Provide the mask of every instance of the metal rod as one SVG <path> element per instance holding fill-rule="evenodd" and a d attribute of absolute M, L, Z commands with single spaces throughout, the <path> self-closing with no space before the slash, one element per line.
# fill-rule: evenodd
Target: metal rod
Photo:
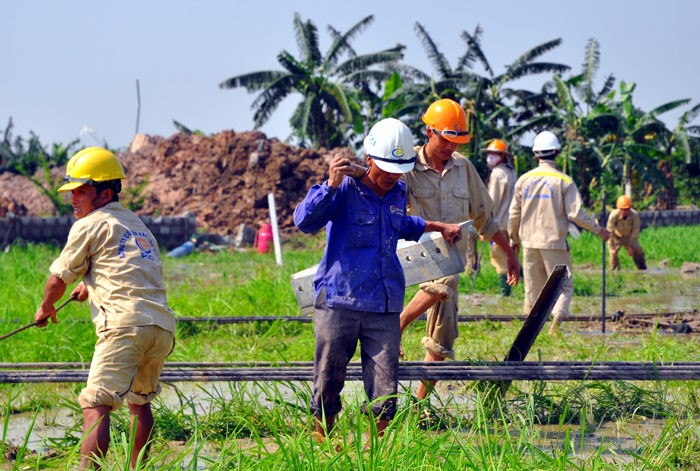
<path fill-rule="evenodd" d="M 700 380 L 700 362 L 691 362 L 668 364 L 621 362 L 604 362 L 600 363 L 580 362 L 504 362 L 473 364 L 462 362 L 450 362 L 443 364 L 415 362 L 399 365 L 399 380 L 482 380 L 486 381 L 541 380 L 559 381 L 574 380 Z M 191 369 L 169 368 L 167 362 L 160 379 L 164 382 L 261 381 L 310 381 L 313 377 L 313 366 L 279 367 L 225 368 L 195 368 Z M 88 370 L 71 370 L 0 371 L 0 383 L 53 383 L 84 382 L 87 378 Z M 358 381 L 362 379 L 362 367 L 357 363 L 351 363 L 347 370 L 347 380 Z"/>
<path fill-rule="evenodd" d="M 33 322 L 17 329 L 11 332 L 0 337 L 0 341 L 10 337 L 31 327 L 37 326 L 45 321 L 40 322 Z M 56 308 L 56 312 L 59 311 L 76 297 L 72 296 L 65 301 Z"/>
<path fill-rule="evenodd" d="M 602 279 L 601 314 L 601 328 L 603 334 L 606 330 L 606 242 L 602 240 Z M 601 222 L 606 224 L 606 193 L 603 187 L 602 196 L 602 211 Z"/>

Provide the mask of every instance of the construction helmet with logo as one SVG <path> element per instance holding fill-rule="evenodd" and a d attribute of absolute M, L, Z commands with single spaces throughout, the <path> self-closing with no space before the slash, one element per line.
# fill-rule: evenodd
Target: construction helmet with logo
<path fill-rule="evenodd" d="M 126 178 L 124 171 L 119 161 L 113 153 L 105 149 L 97 147 L 90 147 L 77 152 L 69 161 L 66 169 L 65 184 L 58 189 L 59 192 L 70 191 L 79 187 L 84 184 L 93 185 L 97 183 L 112 180 L 118 180 Z"/>
<path fill-rule="evenodd" d="M 481 152 L 486 153 L 496 153 L 505 154 L 509 155 L 507 144 L 503 141 L 499 139 L 493 139 L 485 149 L 481 149 Z"/>
<path fill-rule="evenodd" d="M 617 209 L 630 209 L 632 206 L 632 201 L 630 197 L 626 195 L 622 195 L 617 198 L 616 205 Z"/>
<path fill-rule="evenodd" d="M 534 140 L 532 149 L 536 156 L 544 158 L 555 155 L 561 148 L 561 146 L 556 135 L 549 131 L 543 131 L 536 136 Z"/>
<path fill-rule="evenodd" d="M 448 141 L 460 144 L 467 144 L 470 140 L 470 136 L 468 131 L 466 114 L 464 110 L 458 103 L 453 100 L 445 98 L 436 101 L 431 104 L 426 112 L 422 117 L 423 122 Z"/>
<path fill-rule="evenodd" d="M 414 147 L 414 138 L 409 128 L 400 120 L 393 118 L 386 118 L 376 123 L 364 140 L 365 153 L 371 158 L 380 169 L 386 172 L 400 174 L 407 173 L 413 169 L 416 158 Z"/>

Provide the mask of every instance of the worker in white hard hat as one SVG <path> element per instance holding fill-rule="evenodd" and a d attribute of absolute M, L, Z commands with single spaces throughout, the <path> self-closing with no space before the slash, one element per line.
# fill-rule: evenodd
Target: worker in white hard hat
<path fill-rule="evenodd" d="M 466 114 L 463 108 L 452 99 L 444 98 L 431 103 L 423 116 L 427 141 L 424 145 L 415 147 L 417 159 L 414 169 L 403 176 L 408 189 L 410 213 L 427 219 L 456 223 L 473 219 L 473 226 L 484 240 L 492 241 L 501 247 L 506 255 L 507 282 L 512 286 L 516 285 L 520 276 L 520 266 L 517 256 L 499 229 L 499 224 L 494 218 L 493 203 L 487 189 L 473 164 L 457 150 L 459 145 L 468 143 L 470 139 Z M 401 331 L 427 310 L 426 334 L 421 341 L 425 351 L 424 362 L 438 362 L 454 358 L 454 344 L 458 334 L 458 299 L 459 273 L 420 284 L 420 289 L 401 313 Z M 425 379 L 418 384 L 415 395 L 419 399 L 425 399 L 435 386 L 435 381 Z M 467 252 L 463 240 L 459 245 L 461 254 Z"/>
<path fill-rule="evenodd" d="M 611 234 L 602 227 L 585 211 L 581 197 L 576 185 L 570 177 L 557 169 L 555 159 L 560 152 L 561 146 L 556 136 L 551 131 L 543 131 L 535 137 L 532 149 L 539 162 L 538 167 L 522 175 L 516 182 L 513 200 L 510 207 L 508 229 L 512 244 L 515 249 L 522 247 L 525 297 L 523 312 L 528 315 L 547 279 L 557 264 L 566 265 L 571 274 L 571 260 L 566 237 L 569 229 L 569 221 L 596 234 L 606 242 Z M 553 309 L 550 334 L 558 334 L 561 321 L 568 316 L 573 292 L 573 277 L 569 276 Z"/>
<path fill-rule="evenodd" d="M 69 191 L 76 221 L 71 228 L 67 242 L 60 255 L 50 266 L 42 301 L 34 316 L 40 327 L 46 326 L 49 319 L 54 323 L 58 322 L 54 305 L 63 295 L 70 284 L 82 280 L 71 292 L 71 297 L 81 301 L 88 299 L 98 339 L 90 366 L 86 387 L 81 391 L 78 401 L 83 412 L 85 434 L 81 443 L 80 469 L 97 467 L 106 454 L 110 443 L 110 414 L 127 401 L 132 420 L 131 470 L 147 458 L 154 425 L 151 403 L 161 390 L 159 379 L 166 358 L 174 348 L 175 317 L 168 305 L 162 274 L 162 263 L 158 246 L 153 235 L 138 216 L 119 204 L 119 195 L 125 174 L 116 156 L 109 150 L 97 147 L 88 147 L 75 154 L 67 164 L 65 182 L 57 191 Z"/>
<path fill-rule="evenodd" d="M 315 345 L 313 393 L 309 406 L 315 418 L 314 439 L 323 442 L 331 431 L 341 407 L 340 393 L 344 386 L 347 366 L 360 342 L 363 381 L 368 402 L 363 407 L 363 411 L 374 419 L 378 436 L 382 435 L 396 412 L 400 339 L 399 316 L 404 302 L 405 280 L 402 267 L 396 255 L 398 239 L 417 241 L 424 232 L 439 231 L 451 245 L 461 238 L 460 225 L 429 221 L 406 214 L 407 192 L 401 176 L 412 169 L 416 160 L 412 134 L 407 126 L 397 119 L 387 118 L 376 123 L 363 141 L 369 169 L 360 172 L 347 158 L 336 157 L 329 163 L 329 176 L 326 182 L 312 186 L 304 200 L 294 209 L 294 223 L 302 232 L 313 233 L 325 228 L 327 245 L 314 280 L 314 331 Z"/>

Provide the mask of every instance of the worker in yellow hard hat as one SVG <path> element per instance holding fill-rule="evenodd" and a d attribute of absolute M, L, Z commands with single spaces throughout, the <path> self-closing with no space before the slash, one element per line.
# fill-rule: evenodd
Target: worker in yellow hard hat
<path fill-rule="evenodd" d="M 508 282 L 512 285 L 517 284 L 520 274 L 520 267 L 517 256 L 499 229 L 499 225 L 493 215 L 493 202 L 484 183 L 472 163 L 457 151 L 458 145 L 468 143 L 470 139 L 465 111 L 458 103 L 450 99 L 440 99 L 431 104 L 423 116 L 427 141 L 424 145 L 416 147 L 417 160 L 414 168 L 403 176 L 407 187 L 410 214 L 433 220 L 455 223 L 472 220 L 475 228 L 484 239 L 494 242 L 506 252 Z M 424 361 L 443 361 L 447 358 L 454 358 L 454 342 L 458 334 L 458 295 L 459 273 L 421 284 L 420 289 L 401 313 L 400 324 L 402 332 L 410 323 L 427 310 L 427 331 L 422 343 L 426 350 Z M 426 398 L 436 382 L 424 380 L 420 383 L 415 394 L 420 399 Z M 464 240 L 458 244 L 461 253 L 465 253 Z"/>
<path fill-rule="evenodd" d="M 506 240 L 510 240 L 507 230 L 509 208 L 513 195 L 516 178 L 516 173 L 509 159 L 510 155 L 507 144 L 499 139 L 493 139 L 485 149 L 480 150 L 485 154 L 487 165 L 491 172 L 488 181 L 488 190 L 494 204 L 494 215 L 500 230 Z M 508 284 L 507 275 L 507 255 L 496 243 L 490 242 L 490 260 L 496 271 L 499 279 L 501 294 L 505 296 L 510 296 L 512 287 Z"/>
<path fill-rule="evenodd" d="M 638 241 L 641 228 L 640 218 L 638 212 L 632 209 L 633 204 L 631 198 L 626 195 L 621 195 L 616 202 L 616 209 L 610 213 L 607 223 L 607 229 L 611 234 L 608 244 L 610 256 L 610 266 L 612 270 L 619 270 L 620 267 L 618 254 L 621 247 L 625 247 L 638 269 L 643 270 L 647 269 L 644 251 Z"/>
<path fill-rule="evenodd" d="M 174 347 L 175 317 L 168 305 L 162 277 L 162 265 L 158 246 L 153 235 L 138 216 L 118 203 L 124 171 L 116 156 L 109 150 L 92 146 L 75 154 L 67 164 L 65 183 L 58 192 L 70 191 L 74 214 L 77 219 L 72 226 L 66 244 L 58 258 L 51 264 L 42 301 L 33 318 L 41 328 L 50 320 L 57 324 L 55 304 L 64 294 L 69 285 L 79 281 L 70 296 L 79 301 L 89 300 L 98 339 L 90 366 L 87 382 L 78 399 L 83 415 L 85 435 L 81 444 L 80 469 L 93 468 L 106 455 L 110 441 L 110 413 L 127 401 L 134 426 L 130 468 L 135 470 L 139 462 L 146 458 L 154 424 L 151 403 L 160 391 L 159 377 L 165 360 Z"/>

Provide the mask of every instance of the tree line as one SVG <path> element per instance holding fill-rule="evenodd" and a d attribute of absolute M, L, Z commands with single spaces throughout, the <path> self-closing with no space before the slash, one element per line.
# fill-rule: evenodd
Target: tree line
<path fill-rule="evenodd" d="M 249 72 L 228 78 L 219 84 L 222 89 L 241 88 L 257 95 L 252 105 L 255 129 L 265 124 L 282 101 L 293 95 L 301 98 L 290 119 L 292 134 L 287 140 L 298 146 L 319 148 L 350 147 L 359 150 L 363 138 L 373 123 L 384 117 L 396 117 L 409 125 L 417 137 L 423 135 L 422 114 L 435 99 L 450 98 L 462 104 L 469 116 L 471 142 L 460 149 L 465 155 L 474 157 L 495 137 L 509 142 L 518 172 L 523 173 L 537 164 L 523 138 L 546 129 L 558 135 L 564 144 L 559 165 L 576 180 L 587 207 L 599 207 L 603 192 L 612 200 L 622 193 L 632 197 L 639 208 L 674 209 L 680 204 L 693 204 L 700 193 L 697 178 L 700 174 L 700 126 L 691 123 L 700 113 L 700 104 L 691 106 L 691 99 L 674 100 L 647 111 L 633 105 L 635 83 L 617 82 L 613 75 L 604 78 L 598 87 L 595 83 L 600 61 L 600 44 L 593 38 L 588 41 L 581 70 L 575 71 L 568 65 L 541 60 L 542 56 L 561 45 L 561 37 L 529 48 L 499 73 L 493 69 L 482 47 L 483 30 L 478 25 L 473 32 L 462 31 L 460 37 L 464 44 L 464 52 L 452 66 L 423 25 L 416 21 L 415 31 L 434 70 L 427 72 L 403 63 L 406 47 L 400 44 L 375 52 L 359 54 L 352 45 L 353 40 L 371 25 L 374 16 L 367 16 L 344 32 L 329 25 L 327 29 L 332 42 L 325 54 L 320 50 L 318 29 L 314 23 L 295 14 L 293 24 L 299 55 L 283 50 L 276 57 L 282 69 Z M 515 87 L 514 81 L 538 74 L 547 77 L 539 91 Z M 675 127 L 670 128 L 659 119 L 660 114 L 686 106 Z M 483 177 L 487 169 L 481 159 L 472 158 Z M 476 72 L 478 64 L 486 73 Z"/>
<path fill-rule="evenodd" d="M 295 13 L 293 26 L 299 51 L 297 56 L 284 49 L 277 55 L 280 70 L 256 71 L 233 76 L 218 84 L 222 89 L 242 88 L 257 95 L 252 104 L 254 128 L 264 125 L 284 100 L 292 96 L 301 98 L 290 119 L 291 135 L 285 140 L 300 147 L 326 148 L 349 147 L 359 151 L 364 136 L 377 120 L 393 116 L 408 124 L 419 141 L 424 132 L 421 115 L 434 100 L 448 97 L 462 104 L 468 113 L 471 141 L 459 150 L 471 159 L 484 178 L 488 171 L 478 152 L 494 138 L 505 140 L 513 153 L 516 170 L 520 174 L 537 165 L 525 138 L 546 129 L 556 133 L 564 145 L 558 164 L 576 180 L 587 207 L 600 209 L 603 194 L 611 201 L 622 193 L 632 197 L 637 208 L 673 209 L 680 205 L 693 205 L 700 195 L 700 125 L 691 124 L 700 113 L 700 104 L 692 105 L 690 98 L 675 100 L 645 111 L 633 103 L 635 84 L 617 80 L 612 74 L 595 85 L 600 59 L 600 44 L 593 38 L 588 41 L 581 70 L 573 71 L 569 65 L 545 61 L 542 57 L 562 44 L 559 37 L 527 49 L 500 72 L 493 69 L 482 47 L 483 30 L 478 24 L 472 32 L 462 31 L 459 35 L 465 47 L 453 66 L 424 26 L 416 21 L 414 29 L 434 70 L 429 72 L 403 63 L 406 46 L 398 44 L 376 52 L 360 53 L 352 46 L 353 40 L 370 26 L 374 19 L 370 14 L 345 31 L 327 26 L 332 45 L 323 53 L 320 48 L 317 25 Z M 60 214 L 70 210 L 54 191 L 60 183 L 51 178 L 49 169 L 64 165 L 80 141 L 44 147 L 34 133 L 29 138 L 13 137 L 11 118 L 0 140 L 0 170 L 24 174 L 51 198 Z M 517 80 L 536 75 L 544 76 L 544 83 L 538 91 L 516 87 Z M 675 109 L 684 110 L 674 127 L 667 126 L 658 116 Z M 46 183 L 35 179 L 35 172 L 43 167 Z M 180 123 L 173 121 L 179 132 L 193 132 Z"/>

